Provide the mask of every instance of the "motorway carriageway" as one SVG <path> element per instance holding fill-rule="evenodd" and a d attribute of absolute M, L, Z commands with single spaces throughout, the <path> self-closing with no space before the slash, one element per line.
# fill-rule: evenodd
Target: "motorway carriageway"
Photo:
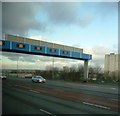
<path fill-rule="evenodd" d="M 7 80 L 3 80 L 2 83 L 2 108 L 3 114 L 46 114 L 50 115 L 65 114 L 118 114 L 119 107 L 118 106 L 120 103 L 120 101 L 118 101 L 118 89 L 117 87 L 107 86 L 100 86 L 88 84 L 87 83 L 83 84 L 78 84 L 60 81 L 53 81 L 47 80 L 46 83 L 32 83 L 31 79 L 19 78 L 9 78 L 8 76 Z"/>

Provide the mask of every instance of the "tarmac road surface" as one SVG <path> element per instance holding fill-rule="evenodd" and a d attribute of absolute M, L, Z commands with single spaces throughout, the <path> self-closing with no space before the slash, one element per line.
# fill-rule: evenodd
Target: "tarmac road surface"
<path fill-rule="evenodd" d="M 9 78 L 8 76 L 7 80 L 3 80 L 2 83 L 2 114 L 46 114 L 56 116 L 59 114 L 115 114 L 117 115 L 118 113 L 120 101 L 118 99 L 118 88 L 113 86 L 103 86 L 90 84 L 84 83 L 86 84 L 78 84 L 61 81 L 55 81 L 47 80 L 46 83 L 32 83 L 31 79 L 19 78 Z"/>

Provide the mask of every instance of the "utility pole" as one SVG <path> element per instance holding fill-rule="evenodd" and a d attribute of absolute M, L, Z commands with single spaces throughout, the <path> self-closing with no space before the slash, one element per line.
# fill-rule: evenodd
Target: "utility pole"
<path fill-rule="evenodd" d="M 17 78 L 18 76 L 18 57 L 19 57 L 17 53 Z"/>
<path fill-rule="evenodd" d="M 53 66 L 52 70 L 53 68 L 52 73 L 52 77 L 54 80 L 54 58 L 53 56 L 52 63 L 52 68 Z"/>

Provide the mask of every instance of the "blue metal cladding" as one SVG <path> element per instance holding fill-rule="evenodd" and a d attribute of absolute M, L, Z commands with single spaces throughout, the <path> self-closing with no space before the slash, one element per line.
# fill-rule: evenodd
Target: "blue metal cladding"
<path fill-rule="evenodd" d="M 39 46 L 31 45 L 31 52 L 36 53 L 46 54 L 45 53 L 45 47 L 43 46 Z"/>
<path fill-rule="evenodd" d="M 60 49 L 60 56 L 69 57 L 70 57 L 70 51 L 68 51 Z"/>
<path fill-rule="evenodd" d="M 82 54 L 82 58 L 86 60 L 90 60 L 91 59 L 91 55 L 87 54 Z"/>
<path fill-rule="evenodd" d="M 92 55 L 89 55 L 90 59 L 92 59 Z"/>
<path fill-rule="evenodd" d="M 31 45 L 22 43 L 16 42 L 12 42 L 12 50 L 19 51 L 29 52 L 29 46 Z M 20 44 L 24 46 L 22 49 L 22 47 L 18 47 L 19 44 L 20 46 Z"/>
<path fill-rule="evenodd" d="M 92 55 L 78 52 L 69 51 L 60 49 L 56 49 L 43 46 L 37 46 L 29 44 L 22 43 L 9 41 L 7 40 L 0 40 L 0 50 L 4 51 L 15 52 L 26 53 L 30 54 L 34 54 L 39 55 L 39 54 L 47 56 L 49 55 L 50 56 L 62 57 L 74 59 L 85 60 L 90 60 L 92 59 Z"/>
<path fill-rule="evenodd" d="M 46 54 L 50 55 L 54 55 L 58 56 L 59 54 L 59 49 L 46 47 L 47 49 L 47 53 Z"/>
<path fill-rule="evenodd" d="M 0 40 L 1 45 L 0 43 L 0 49 L 6 49 L 4 50 L 10 49 L 10 41 L 2 40 Z"/>
<path fill-rule="evenodd" d="M 80 53 L 78 52 L 72 52 L 72 56 L 70 57 L 76 58 L 80 58 Z"/>

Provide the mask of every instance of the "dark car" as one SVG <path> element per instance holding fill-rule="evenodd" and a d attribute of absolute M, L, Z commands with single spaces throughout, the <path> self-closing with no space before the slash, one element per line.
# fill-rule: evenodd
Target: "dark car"
<path fill-rule="evenodd" d="M 7 77 L 6 76 L 2 76 L 1 74 L 1 79 L 4 80 L 6 80 Z"/>

